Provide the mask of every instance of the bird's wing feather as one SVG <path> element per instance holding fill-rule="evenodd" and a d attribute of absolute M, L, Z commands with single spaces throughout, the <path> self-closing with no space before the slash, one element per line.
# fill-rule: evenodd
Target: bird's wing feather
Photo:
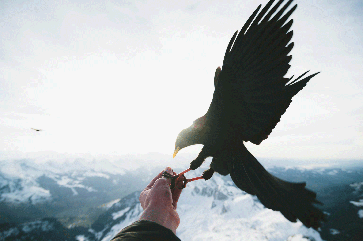
<path fill-rule="evenodd" d="M 289 30 L 292 24 L 293 20 L 286 22 L 289 17 L 296 9 L 297 5 L 293 7 L 284 15 L 284 11 L 288 8 L 292 1 L 290 0 L 278 11 L 277 10 L 285 0 L 280 0 L 270 9 L 274 1 L 272 0 L 259 12 L 261 4 L 253 13 L 242 28 L 239 34 L 235 33 L 228 45 L 225 55 L 222 69 L 215 80 L 215 94 L 211 105 L 207 113 L 207 117 L 215 116 L 216 105 L 222 102 L 230 109 L 231 116 L 228 125 L 231 126 L 238 136 L 245 141 L 250 141 L 255 144 L 260 144 L 272 131 L 288 107 L 291 102 L 291 98 L 300 91 L 315 74 L 303 78 L 306 73 L 291 82 L 292 78 L 283 78 L 290 66 L 289 63 L 292 57 L 288 55 L 293 47 L 293 43 L 288 44 L 292 37 L 293 33 Z M 217 97 L 223 100 L 213 100 Z"/>
<path fill-rule="evenodd" d="M 316 198 L 316 194 L 313 192 L 305 188 L 306 184 L 304 183 L 291 183 L 280 179 L 267 172 L 254 156 L 243 146 L 232 151 L 229 150 L 224 158 L 229 158 L 229 171 L 232 179 L 236 185 L 236 186 L 250 194 L 257 196 L 263 205 L 276 211 L 279 211 L 289 220 L 295 223 L 298 218 L 305 226 L 317 229 L 326 218 L 323 212 L 313 205 L 314 203 L 321 204 Z"/>
<path fill-rule="evenodd" d="M 218 77 L 221 71 L 221 69 L 222 68 L 218 67 L 215 72 L 214 83 L 215 88 L 218 83 Z"/>

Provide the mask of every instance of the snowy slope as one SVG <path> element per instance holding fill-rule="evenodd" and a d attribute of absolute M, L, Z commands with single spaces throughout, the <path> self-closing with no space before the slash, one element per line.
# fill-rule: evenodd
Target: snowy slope
<path fill-rule="evenodd" d="M 349 186 L 354 189 L 354 193 L 360 196 L 361 197 L 363 197 L 363 182 L 358 182 L 360 183 L 354 183 Z M 360 201 L 350 201 L 350 203 L 359 208 L 358 213 L 359 218 L 363 218 L 363 200 L 362 198 L 358 200 Z"/>
<path fill-rule="evenodd" d="M 188 188 L 184 192 L 180 200 L 179 211 L 182 222 L 176 234 L 183 240 L 286 240 L 294 238 L 294 240 L 305 240 L 301 237 L 311 237 L 317 240 L 321 240 L 319 233 L 312 229 L 307 229 L 300 223 L 292 223 L 285 219 L 281 213 L 273 211 L 264 207 L 256 198 L 239 190 L 229 181 L 224 181 L 220 176 L 216 176 L 209 182 L 202 181 L 198 183 L 190 183 Z"/>

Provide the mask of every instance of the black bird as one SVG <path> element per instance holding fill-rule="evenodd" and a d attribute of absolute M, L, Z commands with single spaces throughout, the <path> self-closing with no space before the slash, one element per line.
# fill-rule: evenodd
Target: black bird
<path fill-rule="evenodd" d="M 36 131 L 43 131 L 40 129 L 30 128 Z"/>
<path fill-rule="evenodd" d="M 285 0 L 280 0 L 272 7 L 274 0 L 270 0 L 260 12 L 261 4 L 252 14 L 242 28 L 238 35 L 236 31 L 229 43 L 224 57 L 222 70 L 219 66 L 215 73 L 214 81 L 215 89 L 210 107 L 205 115 L 195 120 L 191 126 L 181 131 L 178 136 L 175 145 L 174 157 L 180 149 L 196 144 L 203 144 L 203 148 L 195 160 L 191 161 L 190 168 L 180 174 L 199 168 L 207 157 L 213 157 L 210 168 L 204 172 L 201 178 L 209 179 L 215 171 L 222 175 L 230 175 L 237 187 L 250 194 L 257 196 L 263 205 L 271 209 L 281 212 L 289 221 L 296 222 L 298 218 L 305 226 L 317 229 L 321 226 L 321 222 L 325 220 L 325 215 L 312 204 L 321 204 L 316 198 L 316 194 L 305 188 L 306 183 L 293 183 L 282 180 L 269 173 L 245 147 L 244 142 L 249 141 L 258 145 L 269 136 L 290 104 L 293 96 L 299 92 L 315 74 L 305 76 L 306 72 L 294 80 L 284 77 L 290 67 L 289 63 L 292 57 L 288 55 L 293 47 L 293 42 L 289 43 L 294 33 L 289 30 L 294 20 L 287 21 L 298 5 L 294 5 L 285 15 L 284 13 L 293 0 L 289 0 L 278 12 L 277 10 Z"/>

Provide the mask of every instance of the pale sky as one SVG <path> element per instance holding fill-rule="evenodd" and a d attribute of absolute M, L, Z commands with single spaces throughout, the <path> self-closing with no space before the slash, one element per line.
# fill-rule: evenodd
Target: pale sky
<path fill-rule="evenodd" d="M 240 29 L 259 4 L 266 4 L 268 0 L 198 1 L 115 1 L 90 0 L 84 1 L 18 1 L 2 0 L 0 4 L 0 159 L 11 156 L 18 157 L 28 153 L 55 152 L 73 154 L 102 155 L 118 155 L 154 152 L 172 155 L 177 134 L 206 112 L 211 101 L 214 89 L 213 80 L 216 67 L 221 66 L 227 45 L 234 32 Z M 363 15 L 363 5 L 361 1 L 295 0 L 299 8 L 292 14 L 295 46 L 292 52 L 293 57 L 287 77 L 299 75 L 309 69 L 312 73 L 321 72 L 297 95 L 270 137 L 258 146 L 247 143 L 248 149 L 257 157 L 308 159 L 355 159 L 363 157 Z M 185 148 L 182 152 L 197 152 L 201 146 Z M 30 128 L 42 128 L 43 132 L 35 132 Z"/>

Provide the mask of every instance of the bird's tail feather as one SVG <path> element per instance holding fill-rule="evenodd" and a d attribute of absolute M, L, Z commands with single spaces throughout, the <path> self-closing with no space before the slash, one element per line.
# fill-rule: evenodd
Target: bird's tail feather
<path fill-rule="evenodd" d="M 263 205 L 276 211 L 279 211 L 289 220 L 295 223 L 298 218 L 306 227 L 320 228 L 321 222 L 325 220 L 325 216 L 323 212 L 314 206 L 313 203 L 321 204 L 316 198 L 316 194 L 313 192 L 305 188 L 306 183 L 293 183 L 281 180 L 268 172 L 265 169 L 249 151 L 243 146 L 244 148 L 235 151 L 230 167 L 230 174 L 236 186 L 246 192 L 257 196 Z"/>

